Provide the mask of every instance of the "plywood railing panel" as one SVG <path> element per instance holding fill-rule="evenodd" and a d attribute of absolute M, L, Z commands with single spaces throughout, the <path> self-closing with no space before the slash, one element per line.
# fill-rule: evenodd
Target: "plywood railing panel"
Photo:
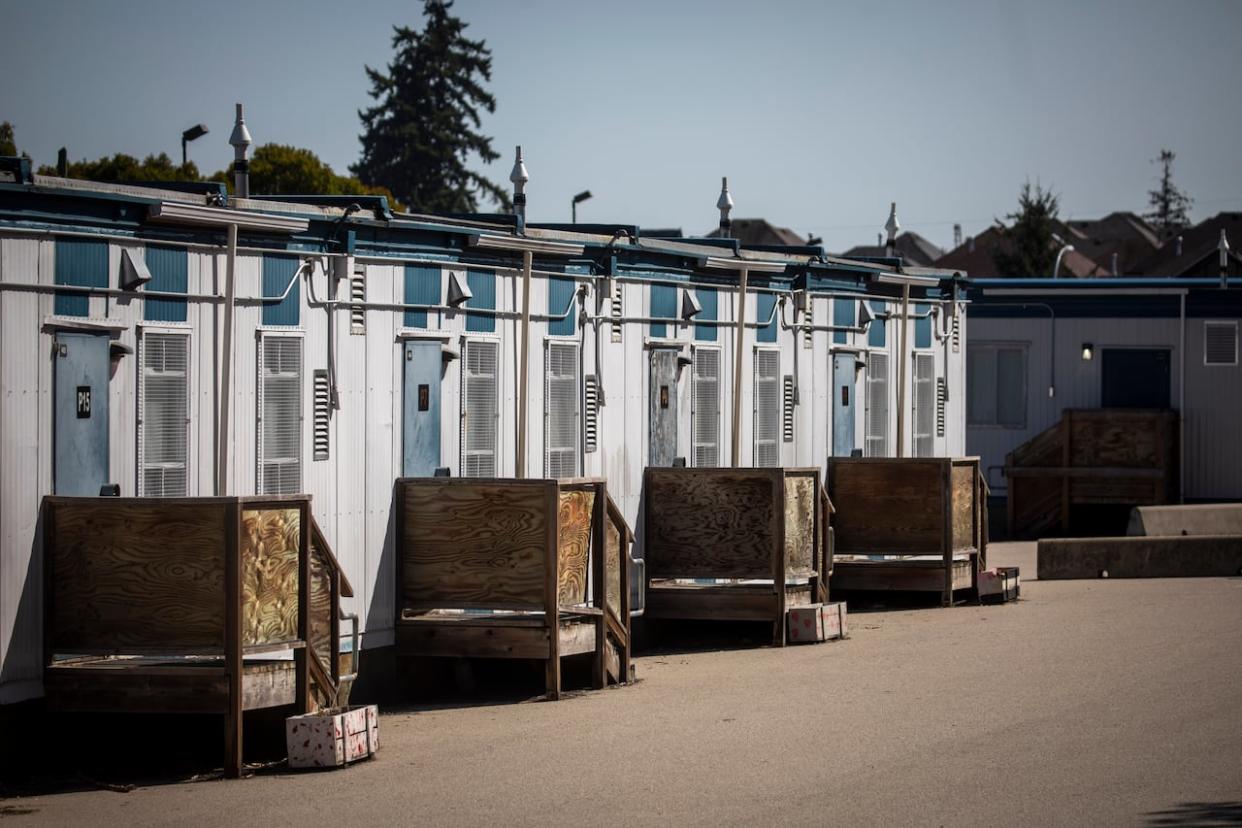
<path fill-rule="evenodd" d="M 223 652 L 225 633 L 225 561 L 226 507 L 220 502 L 170 506 L 159 501 L 105 498 L 66 502 L 48 498 L 48 518 L 52 526 L 47 559 L 49 650 L 64 653 L 105 653 L 153 649 L 194 653 Z"/>
<path fill-rule="evenodd" d="M 815 533 L 816 527 L 817 492 L 819 488 L 818 473 L 788 472 L 784 481 L 784 509 L 787 576 L 805 577 L 819 570 Z"/>
<path fill-rule="evenodd" d="M 548 487 L 556 484 L 543 481 L 496 481 L 490 484 L 471 480 L 401 480 L 399 494 L 401 509 L 401 591 L 404 605 L 456 607 L 469 606 L 544 610 L 544 563 L 549 532 Z"/>
<path fill-rule="evenodd" d="M 978 492 L 976 484 L 977 463 L 963 462 L 954 462 L 952 472 L 953 550 L 976 547 L 976 522 L 978 511 L 982 506 L 976 502 Z"/>
<path fill-rule="evenodd" d="M 771 578 L 773 553 L 779 540 L 774 533 L 777 505 L 774 500 L 772 471 L 739 469 L 666 469 L 648 468 L 646 472 L 644 552 L 650 577 Z"/>
<path fill-rule="evenodd" d="M 243 608 L 243 646 L 254 646 L 298 640 L 299 580 L 299 555 L 302 528 L 299 508 L 281 508 L 277 509 L 244 509 L 241 514 L 241 568 Z"/>
<path fill-rule="evenodd" d="M 834 459 L 829 462 L 829 494 L 835 508 L 834 521 L 836 553 L 841 554 L 936 554 L 941 552 L 944 515 L 943 502 L 943 460 L 910 460 Z"/>
<path fill-rule="evenodd" d="M 558 499 L 558 601 L 561 606 L 568 607 L 587 602 L 587 571 L 590 549 L 591 532 L 596 493 L 593 487 L 559 491 Z"/>

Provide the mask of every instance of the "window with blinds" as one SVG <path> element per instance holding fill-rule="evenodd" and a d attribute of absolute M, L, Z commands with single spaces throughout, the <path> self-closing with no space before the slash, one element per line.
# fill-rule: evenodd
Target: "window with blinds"
<path fill-rule="evenodd" d="M 462 402 L 461 475 L 467 477 L 496 477 L 498 394 L 498 342 L 484 340 L 466 340 L 462 362 Z"/>
<path fill-rule="evenodd" d="M 912 436 L 913 440 L 912 456 L 917 457 L 934 457 L 934 438 L 936 399 L 933 354 L 916 354 L 914 356 Z"/>
<path fill-rule="evenodd" d="M 302 491 L 302 341 L 300 337 L 264 336 L 259 340 L 258 425 L 258 490 L 260 494 L 294 494 Z"/>
<path fill-rule="evenodd" d="M 720 437 L 720 350 L 715 348 L 696 348 L 694 352 L 692 394 L 692 443 L 693 453 L 692 462 L 695 467 L 715 467 L 720 465 L 719 441 Z"/>
<path fill-rule="evenodd" d="M 138 387 L 138 438 L 139 492 L 141 496 L 158 497 L 186 496 L 188 492 L 188 465 L 189 334 L 144 332 L 140 341 L 141 372 Z"/>
<path fill-rule="evenodd" d="M 754 355 L 754 413 L 753 422 L 754 466 L 759 467 L 774 467 L 779 465 L 779 447 L 781 408 L 779 374 L 779 352 L 772 350 L 757 350 Z"/>
<path fill-rule="evenodd" d="M 1205 344 L 1204 361 L 1205 366 L 1234 366 L 1238 365 L 1237 352 L 1237 321 L 1205 321 L 1204 326 L 1204 340 Z"/>
<path fill-rule="evenodd" d="M 545 465 L 545 478 L 578 477 L 578 444 L 579 440 L 578 401 L 578 348 L 576 344 L 548 341 L 545 353 L 544 443 Z"/>
<path fill-rule="evenodd" d="M 872 352 L 867 355 L 865 383 L 865 455 L 869 457 L 886 457 L 890 455 L 888 436 L 889 414 L 889 354 L 880 352 Z"/>

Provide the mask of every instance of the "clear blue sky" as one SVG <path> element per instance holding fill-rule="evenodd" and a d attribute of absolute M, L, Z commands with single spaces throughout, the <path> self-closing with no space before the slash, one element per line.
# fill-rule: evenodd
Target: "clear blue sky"
<path fill-rule="evenodd" d="M 678 227 L 695 234 L 714 228 L 720 175 L 729 175 L 738 217 L 762 216 L 803 233 L 822 234 L 830 250 L 873 241 L 895 199 L 902 225 L 948 247 L 956 221 L 971 235 L 1011 209 L 1024 179 L 1038 180 L 1061 195 L 1063 217 L 1091 217 L 1116 209 L 1143 210 L 1158 169 L 1151 162 L 1162 146 L 1176 150 L 1175 180 L 1194 198 L 1193 219 L 1242 208 L 1242 110 L 1235 96 L 1242 76 L 1242 2 L 853 3 L 542 0 L 458 0 L 455 10 L 492 49 L 496 112 L 483 121 L 503 157 L 487 173 L 506 181 L 515 143 L 523 145 L 532 180 L 528 188 L 531 220 L 568 220 L 571 194 L 590 188 L 595 198 L 580 206 L 579 219 Z M 392 23 L 420 25 L 421 1 L 325 2 L 3 0 L 4 46 L 0 51 L 0 119 L 14 122 L 19 146 L 41 163 L 52 163 L 63 144 L 74 160 L 118 152 L 179 154 L 180 130 L 202 120 L 212 132 L 191 146 L 191 158 L 205 171 L 226 166 L 234 101 L 243 101 L 254 140 L 309 147 L 341 173 L 358 157 L 358 108 L 369 103 L 363 65 L 387 65 Z"/>

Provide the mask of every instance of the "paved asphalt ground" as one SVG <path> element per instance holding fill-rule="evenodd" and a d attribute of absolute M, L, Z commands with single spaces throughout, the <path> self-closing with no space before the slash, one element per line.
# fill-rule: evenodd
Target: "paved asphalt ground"
<path fill-rule="evenodd" d="M 299 774 L 276 769 L 236 782 L 215 780 L 142 787 L 127 793 L 96 790 L 0 800 L 0 816 L 7 824 L 522 825 L 679 825 L 1242 824 L 1242 578 L 1024 583 L 1022 601 L 1006 606 L 854 613 L 850 640 L 816 646 L 658 654 L 638 658 L 638 685 L 575 696 L 559 703 L 522 703 L 416 709 L 382 716 L 379 758 L 343 771 Z M 994 544 L 992 563 L 1019 563 L 1026 575 L 1034 575 L 1033 544 Z"/>

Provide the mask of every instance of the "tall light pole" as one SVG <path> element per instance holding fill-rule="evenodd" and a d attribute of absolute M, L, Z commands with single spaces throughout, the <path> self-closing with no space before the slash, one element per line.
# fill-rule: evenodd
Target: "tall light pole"
<path fill-rule="evenodd" d="M 573 196 L 571 203 L 571 209 L 572 223 L 576 224 L 576 208 L 579 203 L 592 198 L 592 194 L 589 190 L 585 190 Z"/>
<path fill-rule="evenodd" d="M 1064 243 L 1062 239 L 1058 236 L 1054 235 L 1054 239 L 1062 245 L 1057 254 L 1053 271 L 1052 278 L 1058 278 L 1059 268 L 1063 257 L 1065 253 L 1075 251 L 1073 244 Z"/>
<path fill-rule="evenodd" d="M 187 144 L 207 134 L 209 130 L 205 124 L 200 123 L 183 131 L 181 136 L 182 156 L 182 166 L 184 167 L 187 163 Z"/>

